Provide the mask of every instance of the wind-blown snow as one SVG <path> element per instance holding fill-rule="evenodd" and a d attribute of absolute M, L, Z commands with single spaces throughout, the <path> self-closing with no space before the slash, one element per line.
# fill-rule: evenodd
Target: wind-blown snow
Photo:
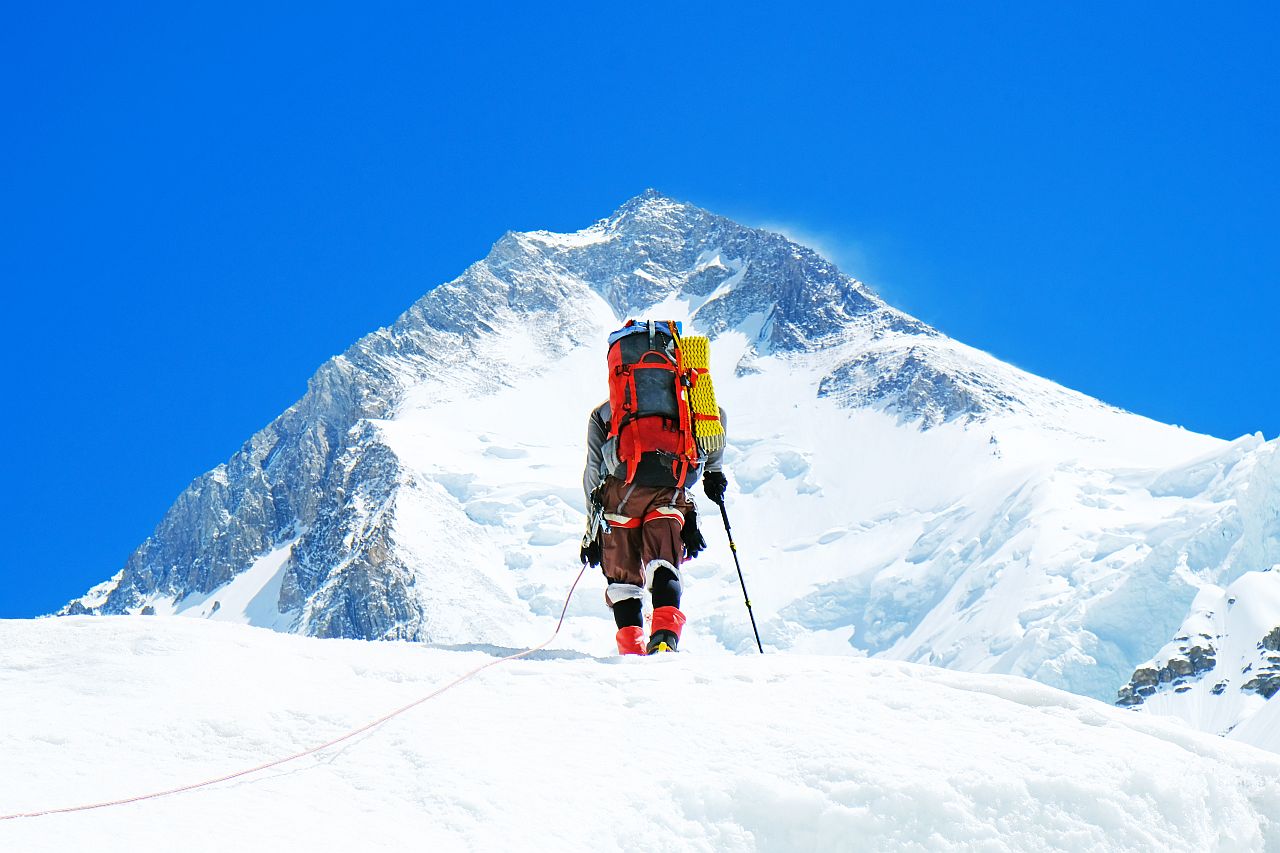
<path fill-rule="evenodd" d="M 1280 757 L 1016 678 L 974 675 L 889 661 L 796 655 L 593 658 L 562 649 L 494 668 L 336 750 L 236 782 L 159 800 L 89 812 L 0 822 L 0 849 L 30 851 L 479 850 L 1059 850 L 1262 851 L 1280 845 Z M 312 639 L 198 620 L 111 617 L 0 622 L 0 814 L 124 797 L 221 775 L 322 742 L 421 696 L 492 657 L 480 651 L 450 651 L 414 644 Z"/>

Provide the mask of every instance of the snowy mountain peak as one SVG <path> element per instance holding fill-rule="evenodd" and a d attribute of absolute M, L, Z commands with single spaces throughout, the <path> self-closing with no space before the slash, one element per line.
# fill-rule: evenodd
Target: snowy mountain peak
<path fill-rule="evenodd" d="M 687 202 L 679 201 L 653 188 L 649 188 L 624 203 L 611 215 L 600 222 L 616 231 L 625 231 L 627 224 L 669 221 L 690 215 L 705 215 L 707 212 Z"/>
<path fill-rule="evenodd" d="M 1279 562 L 1277 446 L 1257 438 L 1229 444 L 1124 413 L 964 345 L 894 308 L 809 248 L 648 190 L 594 224 L 574 233 L 509 232 L 457 278 L 426 293 L 391 326 L 369 334 L 316 371 L 305 395 L 222 466 L 196 479 L 115 577 L 69 605 L 63 613 L 158 613 L 242 622 L 316 636 L 516 645 L 534 640 L 576 558 L 583 522 L 580 483 L 585 413 L 605 395 L 605 336 L 629 315 L 676 319 L 713 338 L 713 375 L 730 423 L 730 501 L 766 643 L 775 650 L 874 655 L 969 670 L 1014 673 L 1106 700 L 1174 635 L 1200 590 Z M 754 648 L 732 563 L 713 548 L 686 568 L 690 649 L 709 653 Z M 589 651 L 612 637 L 608 613 L 586 592 L 570 610 L 567 641 Z"/>
<path fill-rule="evenodd" d="M 927 327 L 891 308 L 816 253 L 777 234 L 748 227 L 651 190 L 623 204 L 615 213 L 580 231 L 565 235 L 541 231 L 508 234 L 484 263 L 507 271 L 514 266 L 550 266 L 549 272 L 562 271 L 590 285 L 621 318 L 663 308 L 686 311 L 700 328 L 713 336 L 753 320 L 757 339 L 764 348 L 789 350 L 810 348 L 814 341 L 840 332 L 851 322 L 873 315 L 881 326 L 924 332 Z"/>

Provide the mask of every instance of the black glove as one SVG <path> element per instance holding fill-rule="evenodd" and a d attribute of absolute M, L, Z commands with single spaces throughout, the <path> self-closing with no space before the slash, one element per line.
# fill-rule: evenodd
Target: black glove
<path fill-rule="evenodd" d="M 595 567 L 600 566 L 602 562 L 601 545 L 598 536 L 580 548 L 580 559 L 583 564 Z"/>
<path fill-rule="evenodd" d="M 685 515 L 685 520 L 681 530 L 681 537 L 685 550 L 685 559 L 693 559 L 708 546 L 698 527 L 696 511 L 690 509 Z"/>
<path fill-rule="evenodd" d="M 703 477 L 703 486 L 706 496 L 711 500 L 717 504 L 723 503 L 728 483 L 726 476 L 722 472 L 716 471 L 706 471 Z"/>

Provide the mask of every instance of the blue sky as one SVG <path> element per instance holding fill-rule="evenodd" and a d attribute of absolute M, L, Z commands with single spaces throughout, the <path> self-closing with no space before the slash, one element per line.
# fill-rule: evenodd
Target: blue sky
<path fill-rule="evenodd" d="M 1276 352 L 1280 120 L 1273 46 L 1278 14 L 1267 4 L 951 4 L 935 3 L 778 7 L 738 3 L 650 4 L 642 11 L 573 4 L 443 10 L 424 4 L 202 4 L 198 6 L 40 3 L 10 10 L 0 34 L 0 218 L 6 351 L 0 618 L 46 613 L 116 571 L 190 479 L 222 461 L 301 394 L 315 367 L 481 256 L 506 229 L 577 230 L 649 186 L 751 224 L 779 226 L 815 242 L 888 299 L 952 335 L 1027 369 L 1147 416 L 1225 437 L 1280 434 Z"/>

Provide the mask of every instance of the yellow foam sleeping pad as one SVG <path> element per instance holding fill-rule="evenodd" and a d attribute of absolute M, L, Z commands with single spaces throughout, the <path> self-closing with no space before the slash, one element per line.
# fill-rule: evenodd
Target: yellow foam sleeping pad
<path fill-rule="evenodd" d="M 725 446 L 726 438 L 724 427 L 720 420 L 712 379 L 709 370 L 709 339 L 703 336 L 683 336 L 680 342 L 684 367 L 700 371 L 690 392 L 690 400 L 695 417 L 694 427 L 695 437 L 701 451 L 705 454 L 721 449 Z"/>

